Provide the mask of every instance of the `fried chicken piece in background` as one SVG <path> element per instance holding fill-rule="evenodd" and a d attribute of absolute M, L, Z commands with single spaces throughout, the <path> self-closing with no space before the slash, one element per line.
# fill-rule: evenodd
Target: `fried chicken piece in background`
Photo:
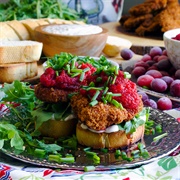
<path fill-rule="evenodd" d="M 135 33 L 139 36 L 146 36 L 144 35 L 149 34 L 155 32 L 159 32 L 161 31 L 161 27 L 158 20 L 159 20 L 159 14 L 154 17 L 147 19 L 135 29 Z"/>
<path fill-rule="evenodd" d="M 119 21 L 123 28 L 124 28 L 128 31 L 134 31 L 137 35 L 142 36 L 143 36 L 156 33 L 162 33 L 168 30 L 180 27 L 180 6 L 178 0 L 148 0 L 143 3 L 138 5 L 131 8 L 130 7 L 129 14 L 130 12 L 129 18 L 126 14 L 125 19 L 122 15 L 122 17 Z"/>
<path fill-rule="evenodd" d="M 161 29 L 162 32 L 164 32 L 171 29 L 180 28 L 180 5 L 177 1 L 177 3 L 172 3 L 168 5 L 166 9 L 161 12 L 159 17 L 159 21 L 162 28 Z"/>
<path fill-rule="evenodd" d="M 130 15 L 134 16 L 138 16 L 148 14 L 152 13 L 150 14 L 152 14 L 158 11 L 164 9 L 167 5 L 167 1 L 169 0 L 146 0 L 144 3 L 137 5 L 131 8 L 130 9 L 129 11 Z"/>
<path fill-rule="evenodd" d="M 153 15 L 151 14 L 144 14 L 146 15 L 137 16 L 139 17 L 133 16 L 131 16 L 122 24 L 125 29 L 131 31 L 139 27 L 140 25 L 148 20 L 153 18 Z"/>

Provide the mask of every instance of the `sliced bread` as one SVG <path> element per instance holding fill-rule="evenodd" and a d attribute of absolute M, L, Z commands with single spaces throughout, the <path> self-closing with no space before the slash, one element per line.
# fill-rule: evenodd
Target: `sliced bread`
<path fill-rule="evenodd" d="M 5 41 L 18 40 L 19 42 L 20 39 L 13 29 L 5 22 L 0 22 L 0 41 Z"/>
<path fill-rule="evenodd" d="M 0 64 L 0 83 L 10 83 L 14 81 L 15 80 L 19 80 L 21 81 L 30 78 L 35 77 L 38 73 L 38 69 L 37 62 L 31 62 L 29 63 L 20 63 L 4 64 Z"/>
<path fill-rule="evenodd" d="M 30 40 L 30 35 L 28 31 L 24 25 L 19 21 L 18 20 L 15 20 L 11 21 L 7 21 L 6 23 L 13 29 L 20 39 L 21 40 Z"/>
<path fill-rule="evenodd" d="M 40 58 L 42 52 L 42 48 L 43 44 L 39 42 L 27 40 L 23 41 L 0 41 L 0 64 L 7 63 L 14 63 L 29 62 L 38 61 Z"/>
<path fill-rule="evenodd" d="M 28 31 L 30 35 L 31 40 L 35 40 L 34 35 L 34 29 L 38 26 L 39 26 L 38 22 L 34 19 L 27 19 L 19 21 L 25 26 Z"/>

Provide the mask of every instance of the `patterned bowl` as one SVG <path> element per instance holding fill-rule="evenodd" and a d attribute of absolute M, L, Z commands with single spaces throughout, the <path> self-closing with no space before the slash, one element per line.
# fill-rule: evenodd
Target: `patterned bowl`
<path fill-rule="evenodd" d="M 177 36 L 176 35 L 180 34 L 180 28 L 177 29 L 174 29 L 167 31 L 163 34 L 163 36 L 165 47 L 167 51 L 167 54 L 170 60 L 170 61 L 174 67 L 176 69 L 180 69 L 180 40 L 171 39 Z"/>

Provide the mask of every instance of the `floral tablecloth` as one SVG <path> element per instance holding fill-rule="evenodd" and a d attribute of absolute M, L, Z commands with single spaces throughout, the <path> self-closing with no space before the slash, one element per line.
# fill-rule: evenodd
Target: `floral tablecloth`
<path fill-rule="evenodd" d="M 175 151 L 168 156 L 155 161 L 148 164 L 143 165 L 139 167 L 131 169 L 125 169 L 102 171 L 95 171 L 87 172 L 72 170 L 52 169 L 39 167 L 16 160 L 0 152 L 0 180 L 46 180 L 50 179 L 55 180 L 85 180 L 98 179 L 109 180 L 113 179 L 120 180 L 180 180 L 180 145 Z M 174 109 L 166 112 L 176 118 L 180 123 L 180 108 L 178 109 Z"/>

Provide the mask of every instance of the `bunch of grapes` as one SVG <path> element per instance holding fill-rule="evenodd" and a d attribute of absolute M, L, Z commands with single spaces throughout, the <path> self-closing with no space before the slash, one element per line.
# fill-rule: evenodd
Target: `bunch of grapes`
<path fill-rule="evenodd" d="M 172 96 L 180 97 L 180 69 L 176 70 L 171 63 L 167 54 L 167 50 L 163 50 L 159 47 L 155 47 L 151 48 L 149 53 L 144 55 L 142 58 L 135 63 L 133 69 L 131 73 L 137 78 L 137 84 L 142 87 L 148 89 L 155 91 L 155 92 L 166 93 Z"/>
<path fill-rule="evenodd" d="M 144 88 L 149 89 L 153 91 L 166 94 L 177 97 L 180 97 L 180 69 L 175 69 L 171 63 L 167 54 L 167 52 L 165 48 L 164 50 L 161 48 L 156 46 L 150 49 L 149 53 L 145 54 L 142 58 L 135 63 L 131 72 L 131 74 L 135 76 L 137 80 L 136 84 Z M 162 97 L 158 99 L 155 100 L 150 98 L 144 91 L 140 91 L 138 92 L 142 97 L 142 99 L 145 106 L 149 106 L 153 108 L 157 108 L 161 110 L 168 110 L 173 108 L 174 104 L 168 96 Z M 126 60 L 131 59 L 133 55 L 133 51 L 125 49 L 121 51 L 121 56 Z"/>
<path fill-rule="evenodd" d="M 167 97 L 162 97 L 160 98 L 156 101 L 148 96 L 144 91 L 138 91 L 138 93 L 142 98 L 142 99 L 144 106 L 152 107 L 152 108 L 156 109 L 165 110 L 169 110 L 173 108 L 173 102 Z"/>

